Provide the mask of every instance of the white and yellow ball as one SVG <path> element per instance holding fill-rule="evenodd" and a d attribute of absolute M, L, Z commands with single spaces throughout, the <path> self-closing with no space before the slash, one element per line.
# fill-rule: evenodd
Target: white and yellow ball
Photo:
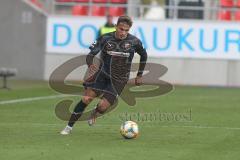
<path fill-rule="evenodd" d="M 127 121 L 123 123 L 120 128 L 120 132 L 123 137 L 127 139 L 131 139 L 135 138 L 139 135 L 139 131 L 137 123 L 132 121 Z"/>

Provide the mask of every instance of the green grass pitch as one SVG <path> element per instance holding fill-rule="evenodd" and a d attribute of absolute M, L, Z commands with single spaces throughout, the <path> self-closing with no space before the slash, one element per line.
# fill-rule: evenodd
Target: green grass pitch
<path fill-rule="evenodd" d="M 9 81 L 13 90 L 0 90 L 0 160 L 121 160 L 125 159 L 138 160 L 228 160 L 234 160 L 239 159 L 240 155 L 239 149 L 240 145 L 240 89 L 228 88 L 202 87 L 177 87 L 169 94 L 149 99 L 138 99 L 136 106 L 130 107 L 124 102 L 120 100 L 119 106 L 114 111 L 107 114 L 97 120 L 97 124 L 90 128 L 85 121 L 78 122 L 70 136 L 63 136 L 58 133 L 65 127 L 66 122 L 61 120 L 56 117 L 54 110 L 57 103 L 64 99 L 71 99 L 76 103 L 80 100 L 80 96 L 45 99 L 37 99 L 24 101 L 25 98 L 46 97 L 58 94 L 49 88 L 48 84 L 43 82 Z M 137 122 L 140 130 L 140 136 L 132 140 L 126 140 L 120 136 L 119 129 L 122 122 L 131 118 Z M 23 99 L 23 101 L 11 101 L 17 99 Z M 151 115 L 155 115 L 154 119 Z"/>

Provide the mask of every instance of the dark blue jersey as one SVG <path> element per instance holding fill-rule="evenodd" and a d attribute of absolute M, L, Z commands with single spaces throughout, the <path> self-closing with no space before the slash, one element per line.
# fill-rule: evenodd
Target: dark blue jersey
<path fill-rule="evenodd" d="M 128 79 L 130 71 L 132 60 L 134 56 L 135 52 L 136 53 L 140 55 L 140 64 L 138 74 L 138 76 L 141 76 L 143 72 L 146 63 L 147 57 L 147 53 L 145 49 L 143 48 L 142 43 L 138 38 L 133 35 L 129 34 L 128 35 L 124 40 L 118 39 L 115 36 L 115 32 L 111 32 L 104 35 L 100 37 L 89 47 L 90 51 L 90 52 L 87 57 L 87 64 L 90 65 L 93 63 L 93 57 L 99 53 L 101 54 L 100 58 L 102 62 L 101 67 L 101 69 L 109 75 L 114 78 L 121 79 Z"/>

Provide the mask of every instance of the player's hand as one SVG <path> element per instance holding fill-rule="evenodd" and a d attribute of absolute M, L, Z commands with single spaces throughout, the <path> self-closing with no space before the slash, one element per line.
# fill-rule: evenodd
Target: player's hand
<path fill-rule="evenodd" d="M 143 81 L 142 83 L 142 76 L 137 76 L 135 79 L 135 85 L 139 86 L 142 85 Z"/>

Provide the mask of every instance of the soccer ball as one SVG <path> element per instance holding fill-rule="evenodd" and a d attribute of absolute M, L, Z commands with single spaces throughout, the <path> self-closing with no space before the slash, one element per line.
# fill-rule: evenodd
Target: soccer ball
<path fill-rule="evenodd" d="M 139 133 L 138 126 L 136 122 L 131 121 L 127 121 L 125 122 L 121 125 L 120 132 L 123 137 L 127 139 L 132 139 L 137 137 Z"/>

